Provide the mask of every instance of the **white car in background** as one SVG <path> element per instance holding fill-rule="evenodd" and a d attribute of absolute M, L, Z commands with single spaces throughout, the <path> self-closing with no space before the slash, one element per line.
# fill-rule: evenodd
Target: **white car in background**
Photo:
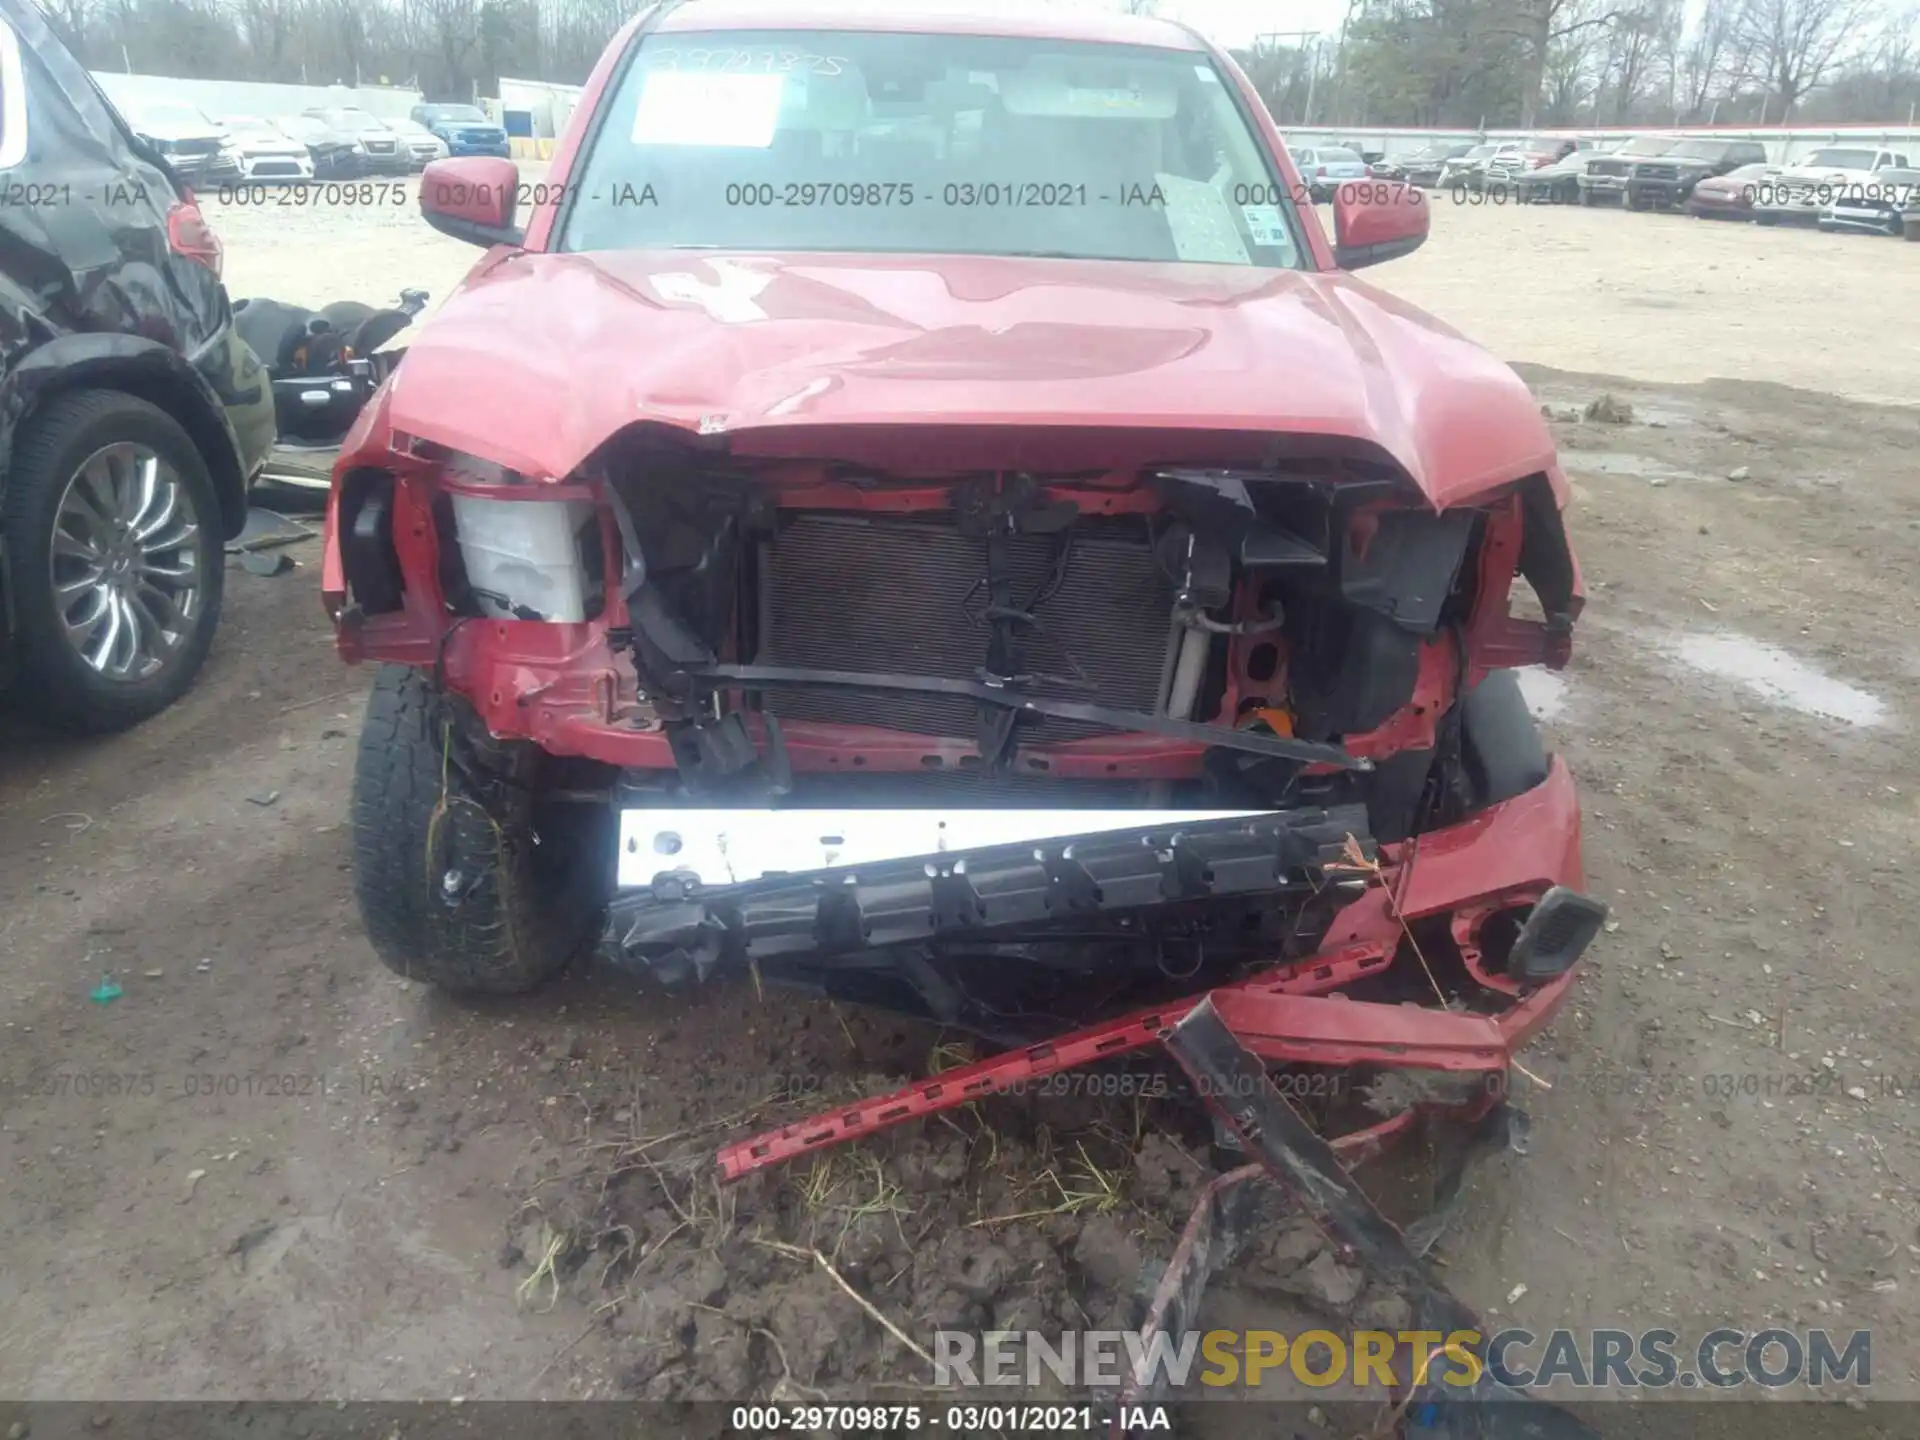
<path fill-rule="evenodd" d="M 282 130 L 264 118 L 247 115 L 227 115 L 220 120 L 238 154 L 241 182 L 281 181 L 286 182 L 311 181 L 314 177 L 314 164 L 306 143 Z"/>
<path fill-rule="evenodd" d="M 1784 166 L 1777 175 L 1757 186 L 1753 209 L 1754 218 L 1764 226 L 1792 220 L 1817 221 L 1825 207 L 1865 198 L 1883 185 L 1882 171 L 1911 169 L 1906 155 L 1871 145 L 1824 146 Z"/>
<path fill-rule="evenodd" d="M 1307 185 L 1309 196 L 1315 203 L 1327 203 L 1341 184 L 1367 180 L 1370 174 L 1367 162 L 1356 150 L 1337 146 L 1312 146 L 1296 148 L 1289 145 L 1288 150 Z"/>
<path fill-rule="evenodd" d="M 424 126 L 411 119 L 389 119 L 385 123 L 399 135 L 402 143 L 410 153 L 413 169 L 422 170 L 434 160 L 448 158 L 450 152 L 447 143 Z"/>
<path fill-rule="evenodd" d="M 183 181 L 192 187 L 234 182 L 241 175 L 241 157 L 226 129 L 193 105 L 168 101 L 148 101 L 129 104 L 124 114 L 134 132 L 160 154 Z"/>
<path fill-rule="evenodd" d="M 1846 193 L 1821 209 L 1816 219 L 1822 231 L 1860 230 L 1900 237 L 1903 233 L 1905 215 L 1920 211 L 1920 169 L 1889 168 L 1878 171 L 1872 179 L 1857 189 L 1849 186 Z"/>

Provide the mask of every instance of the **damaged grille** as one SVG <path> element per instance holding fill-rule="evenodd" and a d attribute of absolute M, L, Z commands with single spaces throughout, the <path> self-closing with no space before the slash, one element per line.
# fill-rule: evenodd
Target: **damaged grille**
<path fill-rule="evenodd" d="M 770 627 L 760 662 L 778 665 L 975 679 L 985 663 L 991 631 L 979 614 L 985 608 L 986 542 L 962 534 L 949 522 L 803 514 L 785 524 L 772 545 Z M 1143 525 L 1084 521 L 1074 527 L 1065 569 L 1053 594 L 1033 608 L 1041 628 L 1024 636 L 1025 670 L 1057 677 L 1079 676 L 1082 685 L 1036 685 L 1038 693 L 1148 711 L 1157 709 L 1171 621 L 1173 587 L 1157 565 Z M 765 706 L 782 719 L 877 726 L 934 736 L 971 739 L 977 728 L 977 706 L 953 697 L 788 691 L 768 694 Z M 1023 603 L 1046 588 L 1056 565 L 1056 538 L 1018 534 L 1007 541 L 1015 594 Z M 1085 723 L 1045 719 L 1022 732 L 1039 743 L 1058 743 L 1105 732 Z"/>

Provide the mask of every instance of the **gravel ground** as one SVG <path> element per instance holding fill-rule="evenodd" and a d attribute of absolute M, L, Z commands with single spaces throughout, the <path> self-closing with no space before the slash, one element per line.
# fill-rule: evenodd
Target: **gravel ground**
<path fill-rule="evenodd" d="M 0 730 L 0 1321 L 0 1398 L 498 1397 L 855 1395 L 914 1367 L 823 1273 L 756 1239 L 819 1247 L 911 1336 L 945 1324 L 1072 1326 L 1123 1314 L 1141 1259 L 1164 1253 L 1194 1185 L 1192 1125 L 1173 1112 L 1009 1100 L 724 1193 L 702 1173 L 716 1138 L 797 1111 L 782 1086 L 865 1092 L 953 1058 L 913 1026 L 727 991 L 667 1000 L 585 972 L 519 1004 L 458 1008 L 376 966 L 351 910 L 342 806 L 367 676 L 334 663 L 307 546 L 304 568 L 273 580 L 231 570 L 227 617 L 204 679 L 180 706 L 132 735 L 83 745 Z M 1450 1285 L 1488 1315 L 1532 1326 L 1874 1328 L 1876 1392 L 1914 1397 L 1916 1255 L 1920 1035 L 1907 983 L 1920 789 L 1911 729 L 1919 683 L 1915 413 L 1870 402 L 1920 395 L 1915 251 L 1897 243 L 1570 209 L 1455 208 L 1442 202 L 1431 244 L 1378 279 L 1517 361 L 1552 414 L 1579 500 L 1574 525 L 1591 595 L 1573 666 L 1531 692 L 1585 794 L 1590 884 L 1616 911 L 1571 1007 L 1526 1058 L 1534 1153 L 1483 1170 L 1442 1253 Z M 477 252 L 427 232 L 405 205 L 304 211 L 216 206 L 234 295 L 381 301 L 414 284 L 443 296 Z M 1278 1231 L 1214 1302 L 1221 1324 L 1383 1314 L 1293 1231 Z M 1632 406 L 1625 424 L 1570 418 L 1602 393 Z M 126 993 L 106 1006 L 87 995 L 110 972 Z M 1223 1409 L 1202 1433 L 1255 1433 Z M 1070 1213 L 1003 1221 L 1076 1194 Z"/>

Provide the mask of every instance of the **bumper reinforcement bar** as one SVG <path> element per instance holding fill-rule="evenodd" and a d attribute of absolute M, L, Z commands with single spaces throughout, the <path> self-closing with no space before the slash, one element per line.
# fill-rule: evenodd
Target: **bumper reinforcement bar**
<path fill-rule="evenodd" d="M 692 869 L 664 869 L 646 886 L 618 893 L 609 906 L 604 950 L 616 964 L 645 966 L 666 981 L 707 976 L 716 966 L 816 954 L 830 955 L 1022 928 L 1026 933 L 1064 921 L 1124 913 L 1180 902 L 1206 902 L 1300 891 L 1330 883 L 1322 867 L 1359 853 L 1373 857 L 1363 806 L 1210 818 L 822 867 L 716 886 Z M 756 824 L 755 811 L 701 812 L 739 830 Z M 646 828 L 623 820 L 623 862 Z M 780 812 L 763 812 L 758 819 L 770 823 Z M 668 833 L 677 845 L 686 827 Z"/>

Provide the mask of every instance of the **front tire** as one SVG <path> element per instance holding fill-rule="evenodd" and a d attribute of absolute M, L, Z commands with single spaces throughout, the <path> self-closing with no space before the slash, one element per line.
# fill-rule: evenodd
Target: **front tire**
<path fill-rule="evenodd" d="M 219 500 L 204 459 L 186 430 L 164 410 L 124 392 L 90 388 L 58 395 L 20 426 L 5 487 L 3 538 L 22 666 L 16 705 L 31 718 L 74 734 L 121 730 L 157 714 L 183 695 L 206 660 L 223 602 L 224 561 Z"/>
<path fill-rule="evenodd" d="M 524 994 L 554 977 L 597 937 L 610 884 L 613 853 L 604 812 L 576 805 L 545 805 L 540 798 L 541 753 L 529 742 L 494 740 L 464 699 L 437 689 L 419 669 L 383 665 L 368 702 L 354 776 L 351 813 L 355 894 L 368 936 L 381 961 L 395 973 L 464 997 Z"/>

